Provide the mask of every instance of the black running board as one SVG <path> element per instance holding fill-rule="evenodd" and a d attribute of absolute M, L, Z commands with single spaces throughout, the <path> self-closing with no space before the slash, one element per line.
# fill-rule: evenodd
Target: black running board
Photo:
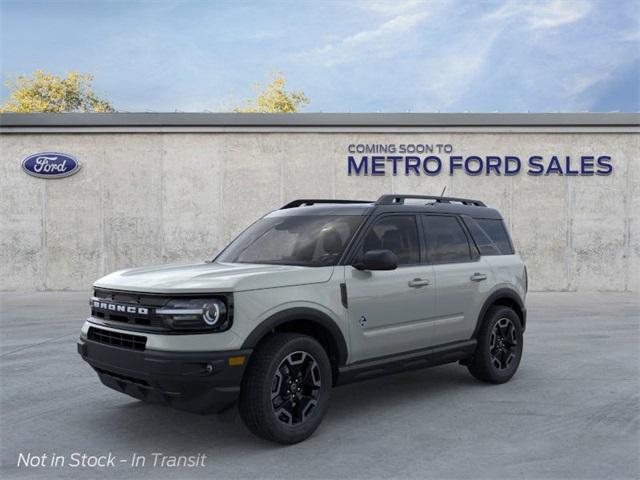
<path fill-rule="evenodd" d="M 418 369 L 449 363 L 465 359 L 473 355 L 478 341 L 474 339 L 451 343 L 405 353 L 365 360 L 348 365 L 339 368 L 337 386 L 358 381 L 409 370 Z"/>

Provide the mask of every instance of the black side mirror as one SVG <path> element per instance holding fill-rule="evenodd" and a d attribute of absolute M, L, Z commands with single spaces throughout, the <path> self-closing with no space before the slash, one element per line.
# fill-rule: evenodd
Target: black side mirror
<path fill-rule="evenodd" d="M 398 264 L 398 258 L 391 250 L 370 250 L 363 254 L 359 261 L 354 264 L 353 267 L 359 270 L 393 270 L 397 268 Z"/>

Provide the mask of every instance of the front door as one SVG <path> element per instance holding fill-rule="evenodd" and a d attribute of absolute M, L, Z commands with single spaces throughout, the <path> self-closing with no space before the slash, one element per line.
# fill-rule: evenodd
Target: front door
<path fill-rule="evenodd" d="M 368 250 L 387 249 L 398 255 L 398 269 L 387 271 L 362 271 L 349 266 L 345 267 L 345 280 L 347 288 L 349 305 L 349 322 L 351 353 L 350 360 L 357 361 L 423 348 L 432 344 L 433 327 L 431 323 L 435 316 L 435 283 L 433 267 L 422 263 L 420 243 L 416 216 L 407 214 L 383 215 L 369 228 L 360 244 L 356 258 Z"/>

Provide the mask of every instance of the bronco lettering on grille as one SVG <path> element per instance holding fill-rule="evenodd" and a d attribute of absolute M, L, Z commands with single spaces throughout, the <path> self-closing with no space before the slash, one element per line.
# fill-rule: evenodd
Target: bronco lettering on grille
<path fill-rule="evenodd" d="M 94 308 L 116 312 L 143 315 L 149 315 L 149 308 L 126 305 L 121 305 L 99 301 L 93 301 L 92 303 Z"/>

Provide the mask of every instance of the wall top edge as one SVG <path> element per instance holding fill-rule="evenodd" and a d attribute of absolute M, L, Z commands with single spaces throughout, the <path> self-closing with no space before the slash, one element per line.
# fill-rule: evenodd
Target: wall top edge
<path fill-rule="evenodd" d="M 0 127 L 13 129 L 38 127 L 47 128 L 138 127 L 193 127 L 252 128 L 287 127 L 292 129 L 301 128 L 351 128 L 448 127 L 640 127 L 640 113 L 299 113 L 277 114 L 215 113 L 5 113 L 0 115 Z"/>

